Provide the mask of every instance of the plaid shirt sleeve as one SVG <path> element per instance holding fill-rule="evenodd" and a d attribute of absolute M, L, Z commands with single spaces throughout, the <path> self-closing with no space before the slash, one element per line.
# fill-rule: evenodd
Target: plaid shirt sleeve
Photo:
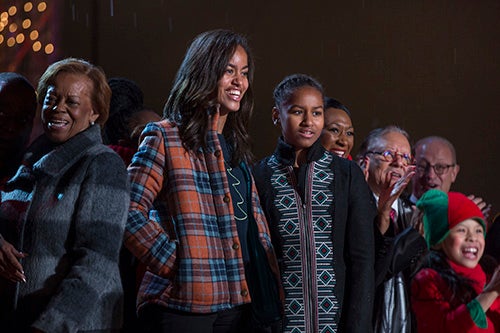
<path fill-rule="evenodd" d="M 160 128 L 155 124 L 148 124 L 143 133 L 141 144 L 128 169 L 131 186 L 131 198 L 124 242 L 128 249 L 144 263 L 148 266 L 149 270 L 163 276 L 168 276 L 172 269 L 176 258 L 176 240 L 164 230 L 173 229 L 172 221 L 161 221 L 162 224 L 150 214 L 155 200 L 160 193 L 164 185 L 165 153 L 164 139 Z"/>

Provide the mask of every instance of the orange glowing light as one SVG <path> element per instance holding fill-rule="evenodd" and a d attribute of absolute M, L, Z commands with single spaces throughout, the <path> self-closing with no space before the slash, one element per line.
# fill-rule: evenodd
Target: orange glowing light
<path fill-rule="evenodd" d="M 33 4 L 30 2 L 26 2 L 24 5 L 24 11 L 26 12 L 30 12 L 33 8 Z"/>
<path fill-rule="evenodd" d="M 10 16 L 14 16 L 17 12 L 17 8 L 16 6 L 12 6 L 8 9 L 8 13 Z"/>
<path fill-rule="evenodd" d="M 40 12 L 42 12 L 46 10 L 47 6 L 45 2 L 40 2 L 37 7 L 37 10 Z"/>
<path fill-rule="evenodd" d="M 40 42 L 38 41 L 34 43 L 32 47 L 33 51 L 36 52 L 40 51 L 40 50 L 42 46 Z"/>
<path fill-rule="evenodd" d="M 30 19 L 25 19 L 24 21 L 23 19 L 22 25 L 24 29 L 28 29 L 31 25 L 31 23 L 32 23 Z"/>

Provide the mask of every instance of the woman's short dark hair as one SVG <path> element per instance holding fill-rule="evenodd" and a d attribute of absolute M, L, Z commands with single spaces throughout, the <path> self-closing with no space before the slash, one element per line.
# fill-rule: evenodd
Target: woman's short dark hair
<path fill-rule="evenodd" d="M 209 115 L 214 112 L 217 101 L 217 85 L 237 47 L 241 46 L 247 53 L 248 65 L 248 78 L 249 86 L 241 101 L 239 111 L 229 113 L 224 128 L 224 134 L 233 150 L 233 164 L 243 160 L 249 162 L 251 158 L 250 143 L 247 127 L 253 110 L 253 94 L 252 87 L 254 71 L 253 57 L 246 38 L 239 34 L 229 30 L 218 29 L 202 33 L 195 38 L 188 49 L 178 71 L 171 91 L 163 112 L 164 117 L 175 123 L 179 126 L 179 133 L 184 146 L 187 150 L 195 151 L 206 146 L 206 136 L 209 130 Z"/>
<path fill-rule="evenodd" d="M 296 90 L 305 86 L 308 86 L 317 89 L 323 96 L 323 87 L 317 80 L 310 76 L 305 74 L 294 74 L 286 77 L 276 86 L 273 93 L 275 106 L 279 109 L 291 96 Z"/>
<path fill-rule="evenodd" d="M 105 74 L 101 68 L 81 59 L 73 58 L 66 58 L 50 65 L 43 74 L 39 80 L 37 92 L 38 96 L 38 103 L 42 106 L 49 86 L 54 84 L 58 74 L 65 72 L 65 73 L 80 74 L 87 76 L 93 84 L 92 94 L 91 99 L 94 110 L 99 116 L 96 121 L 102 127 L 108 118 L 109 114 L 109 107 L 111 95 L 111 90 L 107 82 Z"/>
<path fill-rule="evenodd" d="M 330 97 L 325 97 L 324 100 L 324 108 L 325 110 L 329 108 L 339 109 L 342 110 L 347 113 L 347 114 L 351 119 L 351 114 L 349 109 L 343 104 L 338 100 L 334 98 Z"/>

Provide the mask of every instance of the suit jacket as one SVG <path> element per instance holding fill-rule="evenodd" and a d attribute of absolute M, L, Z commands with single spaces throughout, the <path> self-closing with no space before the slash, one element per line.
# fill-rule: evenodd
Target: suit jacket
<path fill-rule="evenodd" d="M 427 248 L 425 240 L 411 225 L 411 218 L 413 211 L 411 203 L 404 199 L 398 198 L 398 217 L 396 223 L 400 232 L 396 234 L 392 223 L 385 235 L 381 235 L 376 227 L 376 231 L 377 249 L 375 273 L 376 277 L 376 291 L 374 313 L 374 324 L 375 332 L 386 333 L 398 332 L 403 333 L 415 332 L 415 324 L 410 306 L 410 280 L 416 265 L 426 252 Z"/>

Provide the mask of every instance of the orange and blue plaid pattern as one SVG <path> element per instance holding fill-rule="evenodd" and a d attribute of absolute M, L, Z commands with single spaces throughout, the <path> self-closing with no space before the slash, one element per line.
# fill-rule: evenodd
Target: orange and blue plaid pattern
<path fill-rule="evenodd" d="M 218 114 L 212 116 L 212 126 L 207 139 L 207 149 L 196 154 L 185 150 L 179 137 L 177 126 L 165 120 L 148 125 L 142 133 L 141 144 L 128 169 L 131 183 L 131 202 L 125 236 L 125 245 L 149 267 L 142 281 L 138 299 L 138 306 L 153 303 L 179 310 L 198 313 L 207 313 L 228 309 L 250 301 L 242 257 L 223 156 L 216 129 Z M 277 272 L 277 266 L 270 240 L 268 228 L 259 201 L 254 182 L 252 178 L 252 213 L 258 227 L 260 241 L 268 253 L 273 271 Z"/>

